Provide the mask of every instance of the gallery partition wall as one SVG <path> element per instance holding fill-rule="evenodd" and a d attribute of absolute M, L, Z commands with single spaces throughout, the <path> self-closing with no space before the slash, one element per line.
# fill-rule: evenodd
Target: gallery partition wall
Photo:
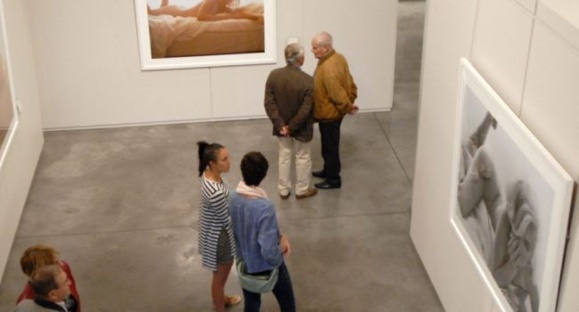
<path fill-rule="evenodd" d="M 7 134 L 2 145 L 2 160 L 0 164 L 0 279 L 3 274 L 5 266 L 28 192 L 34 173 L 43 143 L 36 76 L 33 59 L 32 48 L 26 14 L 22 1 L 16 0 L 6 0 L 0 2 L 0 25 L 2 36 L 0 53 L 3 57 L 4 65 L 2 79 L 9 78 L 0 85 L 3 100 L 9 101 L 14 114 L 9 123 L 12 127 L 8 129 Z"/>
<path fill-rule="evenodd" d="M 540 184 L 540 177 L 528 163 L 535 153 L 517 151 L 517 147 L 526 144 L 521 136 L 500 135 L 501 122 L 492 118 L 485 121 L 484 109 L 478 116 L 470 105 L 470 126 L 465 128 L 461 122 L 459 106 L 463 98 L 460 70 L 461 58 L 465 58 L 504 103 L 515 122 L 523 125 L 572 179 L 575 186 L 579 177 L 579 146 L 576 142 L 579 135 L 579 108 L 577 104 L 579 76 L 579 8 L 574 1 L 542 0 L 449 0 L 427 2 L 416 166 L 413 189 L 411 236 L 444 306 L 447 311 L 518 311 L 524 305 L 528 311 L 576 312 L 579 302 L 579 223 L 576 217 L 566 222 L 578 203 L 554 200 L 561 188 Z M 477 224 L 472 225 L 472 213 L 481 212 L 480 204 L 472 206 L 477 183 L 493 184 L 491 172 L 498 172 L 498 188 L 494 200 L 505 199 L 505 211 L 520 212 L 519 216 L 504 214 L 489 218 L 485 223 L 492 236 L 486 236 Z M 524 270 L 512 270 L 508 276 L 501 273 L 501 265 L 507 259 L 520 259 L 520 264 L 530 269 L 521 280 L 530 280 L 524 298 L 509 297 L 509 292 L 522 284 L 509 279 Z M 460 162 L 457 141 L 462 134 L 463 156 L 472 155 L 479 182 L 457 183 L 457 166 Z M 491 188 L 485 190 L 485 205 L 496 206 L 489 199 L 493 193 Z M 501 241 L 501 215 L 509 223 Z M 475 145 L 469 143 L 471 135 L 482 134 Z M 522 170 L 534 179 L 516 178 Z M 472 147 L 486 145 L 484 153 Z M 518 237 L 528 244 L 514 244 Z M 508 209 L 509 203 L 511 207 L 528 207 L 523 209 Z M 487 244 L 480 237 L 491 237 Z M 515 246 L 528 246 L 520 250 Z M 469 240 L 471 248 L 465 248 Z"/>

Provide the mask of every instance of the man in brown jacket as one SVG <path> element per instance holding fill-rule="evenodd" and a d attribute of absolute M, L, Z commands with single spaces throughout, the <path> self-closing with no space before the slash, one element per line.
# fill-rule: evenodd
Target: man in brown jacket
<path fill-rule="evenodd" d="M 291 187 L 290 171 L 292 155 L 295 154 L 296 179 L 295 191 L 297 200 L 317 195 L 317 189 L 310 187 L 311 156 L 310 147 L 313 136 L 313 78 L 301 70 L 304 60 L 304 49 L 299 43 L 288 44 L 285 51 L 286 66 L 274 70 L 270 73 L 266 83 L 265 98 L 264 103 L 266 112 L 273 124 L 273 135 L 278 136 L 279 150 L 279 176 L 278 189 L 281 199 L 289 198 Z"/>
<path fill-rule="evenodd" d="M 355 113 L 358 108 L 354 103 L 357 96 L 357 87 L 350 73 L 348 64 L 344 56 L 336 52 L 333 48 L 332 37 L 328 32 L 322 32 L 312 38 L 312 52 L 319 61 L 314 75 L 314 119 L 319 122 L 319 128 L 321 136 L 321 146 L 324 165 L 323 170 L 311 172 L 315 177 L 324 178 L 323 182 L 314 185 L 319 189 L 332 189 L 341 187 L 341 179 L 340 175 L 341 167 L 339 150 L 340 132 L 340 126 L 345 115 Z"/>

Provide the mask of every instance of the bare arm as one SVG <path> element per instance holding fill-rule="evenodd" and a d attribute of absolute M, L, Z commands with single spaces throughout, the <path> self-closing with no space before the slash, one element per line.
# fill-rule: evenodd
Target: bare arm
<path fill-rule="evenodd" d="M 184 9 L 178 6 L 172 5 L 161 6 L 160 8 L 152 9 L 147 5 L 149 15 L 169 15 L 177 17 L 177 16 L 184 17 L 197 17 L 200 7 L 203 3 L 195 5 L 189 8 Z"/>
<path fill-rule="evenodd" d="M 471 136 L 470 138 L 471 142 L 474 146 L 474 147 L 478 148 L 483 145 L 486 139 L 486 138 L 491 126 L 496 129 L 497 123 L 496 121 L 490 113 L 487 113 L 485 117 L 477 129 Z"/>
<path fill-rule="evenodd" d="M 259 23 L 263 24 L 263 15 L 253 14 L 248 13 L 241 11 L 236 10 L 232 10 L 228 8 L 226 4 L 217 0 L 204 0 L 201 4 L 198 12 L 197 19 L 200 21 L 215 21 L 235 19 L 246 19 L 255 21 Z"/>
<path fill-rule="evenodd" d="M 290 256 L 291 252 L 291 247 L 286 235 L 285 234 L 281 234 L 280 243 L 280 247 L 282 251 L 282 254 L 287 257 L 288 256 Z"/>

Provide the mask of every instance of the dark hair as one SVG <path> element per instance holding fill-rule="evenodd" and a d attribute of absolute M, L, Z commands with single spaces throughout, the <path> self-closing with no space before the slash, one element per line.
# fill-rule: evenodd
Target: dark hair
<path fill-rule="evenodd" d="M 203 174 L 204 170 L 208 167 L 211 161 L 216 161 L 217 155 L 220 150 L 225 147 L 220 144 L 216 143 L 209 144 L 205 141 L 197 142 L 198 147 L 199 167 L 198 166 L 199 173 L 199 178 Z"/>
<path fill-rule="evenodd" d="M 258 186 L 265 177 L 267 173 L 268 167 L 268 162 L 264 155 L 259 152 L 253 151 L 244 155 L 244 156 L 241 162 L 241 169 L 243 178 L 246 185 L 251 186 Z"/>
<path fill-rule="evenodd" d="M 42 267 L 38 269 L 32 274 L 32 278 L 29 282 L 33 289 L 36 295 L 41 297 L 46 298 L 51 291 L 60 288 L 56 281 L 57 275 L 61 273 L 63 269 L 58 265 L 54 264 Z"/>

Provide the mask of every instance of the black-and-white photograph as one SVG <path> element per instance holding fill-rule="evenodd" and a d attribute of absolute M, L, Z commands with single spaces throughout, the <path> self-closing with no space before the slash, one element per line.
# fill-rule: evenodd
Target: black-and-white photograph
<path fill-rule="evenodd" d="M 474 70 L 472 66 L 463 63 L 463 81 L 459 120 L 459 132 L 456 144 L 456 202 L 451 213 L 451 218 L 485 280 L 491 284 L 491 293 L 499 299 L 499 305 L 506 311 L 528 312 L 549 311 L 556 300 L 552 295 L 553 286 L 557 285 L 561 266 L 564 236 L 569 208 L 570 186 L 565 182 L 568 177 L 504 103 Z"/>

